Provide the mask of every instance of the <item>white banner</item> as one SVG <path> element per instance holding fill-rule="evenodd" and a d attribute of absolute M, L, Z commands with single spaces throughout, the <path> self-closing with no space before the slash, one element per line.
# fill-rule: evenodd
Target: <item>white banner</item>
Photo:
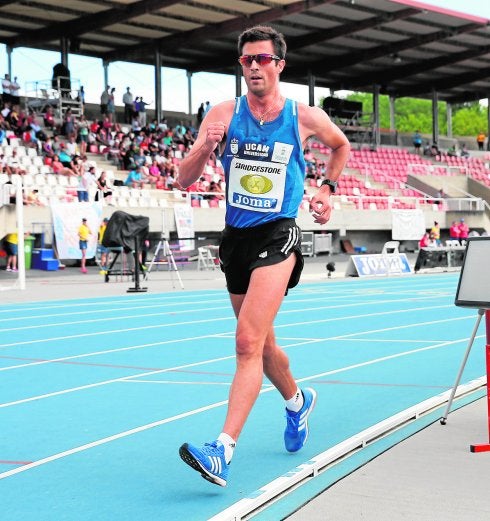
<path fill-rule="evenodd" d="M 95 256 L 97 244 L 98 232 L 102 216 L 102 208 L 99 204 L 75 203 L 60 203 L 51 205 L 54 232 L 59 259 L 81 259 L 81 252 L 79 245 L 78 229 L 82 223 L 82 218 L 86 218 L 88 226 L 92 234 L 89 237 L 86 258 L 92 258 Z"/>
<path fill-rule="evenodd" d="M 419 241 L 425 233 L 425 218 L 422 210 L 418 209 L 405 210 L 399 209 L 392 209 L 392 240 L 415 240 Z"/>
<path fill-rule="evenodd" d="M 174 205 L 174 212 L 176 224 L 178 238 L 189 239 L 195 237 L 193 208 L 189 205 L 185 204 Z M 179 240 L 179 246 L 181 250 L 194 250 L 194 240 Z"/>

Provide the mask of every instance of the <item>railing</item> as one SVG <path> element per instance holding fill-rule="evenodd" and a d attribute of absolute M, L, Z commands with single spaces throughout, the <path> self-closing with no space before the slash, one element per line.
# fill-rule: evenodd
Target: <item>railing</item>
<path fill-rule="evenodd" d="M 31 109 L 37 112 L 43 111 L 46 106 L 52 106 L 57 112 L 56 116 L 61 119 L 69 107 L 77 118 L 82 114 L 83 107 L 79 97 L 80 89 L 80 80 L 74 79 L 67 77 L 57 77 L 53 80 L 40 80 L 26 83 L 25 91 L 26 109 Z"/>

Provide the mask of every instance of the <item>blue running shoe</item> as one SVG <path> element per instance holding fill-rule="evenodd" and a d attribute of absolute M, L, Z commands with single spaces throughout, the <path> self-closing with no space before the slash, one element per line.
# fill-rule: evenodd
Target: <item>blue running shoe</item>
<path fill-rule="evenodd" d="M 201 448 L 192 445 L 188 443 L 184 443 L 179 450 L 179 454 L 182 460 L 195 470 L 199 472 L 203 478 L 211 482 L 220 486 L 225 487 L 229 468 L 229 464 L 226 463 L 224 453 L 224 446 L 220 441 L 216 440 L 211 443 L 207 443 Z"/>
<path fill-rule="evenodd" d="M 286 417 L 287 423 L 284 435 L 285 447 L 288 452 L 296 452 L 302 448 L 306 441 L 308 436 L 308 417 L 315 405 L 317 396 L 315 391 L 310 388 L 305 388 L 302 392 L 304 399 L 304 404 L 300 411 L 296 412 L 291 411 L 286 408 Z"/>

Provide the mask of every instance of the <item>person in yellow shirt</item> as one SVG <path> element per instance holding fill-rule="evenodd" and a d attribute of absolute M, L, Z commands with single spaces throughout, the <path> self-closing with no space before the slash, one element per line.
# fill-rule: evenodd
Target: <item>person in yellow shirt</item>
<path fill-rule="evenodd" d="M 101 273 L 105 274 L 107 270 L 108 258 L 109 249 L 102 244 L 104 234 L 107 228 L 107 224 L 109 220 L 106 216 L 103 220 L 99 227 L 98 240 L 98 248 L 100 253 L 100 257 Z"/>
<path fill-rule="evenodd" d="M 441 243 L 440 238 L 440 226 L 438 222 L 436 221 L 434 221 L 434 226 L 431 228 L 430 233 L 437 246 L 440 246 Z"/>
<path fill-rule="evenodd" d="M 87 219 L 83 217 L 82 222 L 78 230 L 79 244 L 80 249 L 82 253 L 81 266 L 81 273 L 87 273 L 86 264 L 86 253 L 88 242 L 89 236 L 93 234 L 87 224 Z"/>
<path fill-rule="evenodd" d="M 5 249 L 7 253 L 7 262 L 6 271 L 18 272 L 17 266 L 18 244 L 18 236 L 16 232 L 14 233 L 9 233 L 5 238 Z"/>

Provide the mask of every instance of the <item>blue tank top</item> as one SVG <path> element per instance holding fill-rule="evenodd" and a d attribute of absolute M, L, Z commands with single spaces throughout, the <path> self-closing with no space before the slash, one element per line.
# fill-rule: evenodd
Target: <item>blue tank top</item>
<path fill-rule="evenodd" d="M 252 115 L 245 96 L 236 99 L 234 113 L 229 128 L 225 147 L 221 159 L 225 171 L 226 189 L 226 224 L 234 227 L 243 228 L 255 226 L 283 218 L 295 218 L 304 193 L 305 163 L 298 127 L 297 104 L 288 98 L 279 116 L 274 121 L 261 123 Z"/>

